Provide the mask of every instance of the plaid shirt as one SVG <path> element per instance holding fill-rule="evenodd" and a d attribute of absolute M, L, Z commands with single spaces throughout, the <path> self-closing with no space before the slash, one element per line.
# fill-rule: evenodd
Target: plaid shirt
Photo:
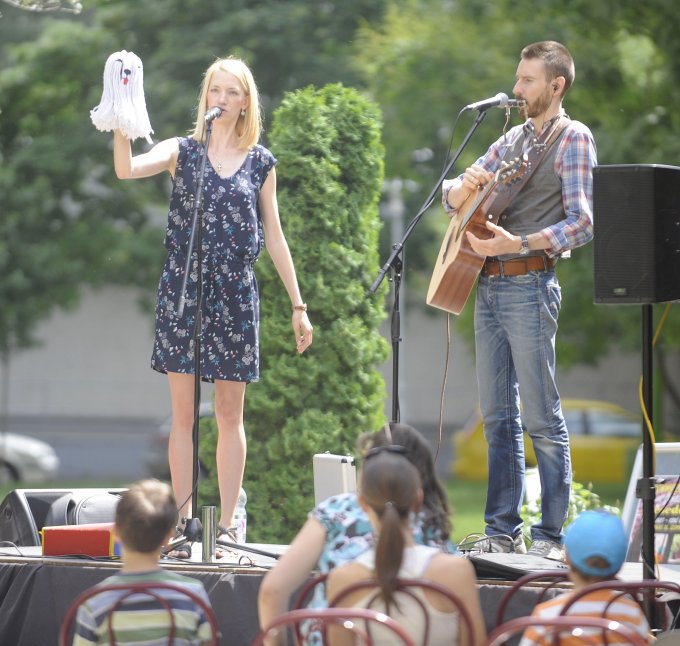
<path fill-rule="evenodd" d="M 597 164 L 595 143 L 591 132 L 585 125 L 577 121 L 570 121 L 559 144 L 554 163 L 554 169 L 562 184 L 562 201 L 566 216 L 563 220 L 540 231 L 541 235 L 547 240 L 550 246 L 547 252 L 549 256 L 556 256 L 587 243 L 593 238 L 593 168 Z M 494 173 L 499 169 L 506 150 L 522 135 L 529 144 L 537 137 L 533 122 L 530 118 L 523 124 L 514 127 L 490 146 L 486 153 L 475 162 L 486 170 Z M 447 213 L 453 214 L 456 210 L 449 205 L 446 198 L 454 180 L 445 180 L 442 185 L 442 202 Z M 548 128 L 553 124 L 552 120 L 544 126 Z"/>

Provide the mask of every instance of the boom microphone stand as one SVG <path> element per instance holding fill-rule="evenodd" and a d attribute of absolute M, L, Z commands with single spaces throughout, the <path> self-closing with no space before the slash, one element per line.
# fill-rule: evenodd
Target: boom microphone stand
<path fill-rule="evenodd" d="M 385 264 L 381 268 L 375 281 L 369 289 L 369 293 L 375 293 L 388 272 L 393 272 L 388 280 L 394 284 L 394 292 L 391 325 L 391 335 L 393 360 L 392 365 L 393 372 L 392 387 L 392 422 L 400 422 L 399 389 L 399 358 L 400 328 L 401 324 L 399 307 L 401 280 L 401 274 L 403 266 L 402 253 L 405 244 L 420 220 L 435 199 L 442 183 L 446 178 L 486 115 L 486 107 L 480 107 L 476 118 L 462 142 L 445 168 L 440 177 L 421 207 L 409 224 L 401 240 L 392 246 L 392 252 Z"/>

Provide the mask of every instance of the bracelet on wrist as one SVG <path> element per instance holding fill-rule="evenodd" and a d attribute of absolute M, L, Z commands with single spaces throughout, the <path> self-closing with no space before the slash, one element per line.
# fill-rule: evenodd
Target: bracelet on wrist
<path fill-rule="evenodd" d="M 292 308 L 293 311 L 301 311 L 306 312 L 307 310 L 307 303 L 303 303 L 298 305 L 293 305 Z"/>

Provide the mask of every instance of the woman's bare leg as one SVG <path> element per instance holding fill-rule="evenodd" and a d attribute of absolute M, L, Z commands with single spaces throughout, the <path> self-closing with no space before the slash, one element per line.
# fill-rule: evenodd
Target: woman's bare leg
<path fill-rule="evenodd" d="M 174 495 L 179 506 L 179 518 L 192 518 L 192 510 L 191 505 L 193 478 L 193 449 L 192 434 L 194 418 L 194 376 L 189 374 L 168 373 L 168 378 L 171 396 L 172 414 L 172 422 L 168 447 L 168 458 Z"/>
<path fill-rule="evenodd" d="M 218 481 L 220 497 L 220 510 L 219 525 L 226 528 L 233 526 L 235 509 L 243 477 L 246 458 L 246 439 L 243 421 L 243 412 L 246 383 L 229 381 L 215 381 L 215 412 L 218 429 L 218 436 L 216 456 Z"/>

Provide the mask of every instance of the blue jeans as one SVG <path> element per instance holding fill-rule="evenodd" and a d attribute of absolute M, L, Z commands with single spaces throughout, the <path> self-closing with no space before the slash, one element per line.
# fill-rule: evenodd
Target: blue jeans
<path fill-rule="evenodd" d="M 520 513 L 525 491 L 525 465 L 522 420 L 532 441 L 537 460 L 541 486 L 541 521 L 531 528 L 532 539 L 561 542 L 563 525 L 567 516 L 571 482 L 571 465 L 568 436 L 555 379 L 555 340 L 561 300 L 561 291 L 554 270 L 533 272 L 517 277 L 479 277 L 475 308 L 476 363 L 481 410 L 488 449 L 488 486 L 485 518 L 487 534 L 507 534 L 514 537 L 522 530 Z M 522 403 L 522 418 L 520 418 L 520 394 Z"/>

